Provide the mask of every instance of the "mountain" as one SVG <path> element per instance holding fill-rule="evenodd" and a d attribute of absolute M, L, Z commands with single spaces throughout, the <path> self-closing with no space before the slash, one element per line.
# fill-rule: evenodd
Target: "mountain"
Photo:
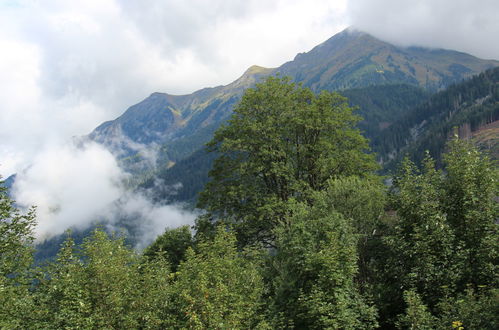
<path fill-rule="evenodd" d="M 372 142 L 373 148 L 380 155 L 381 161 L 385 163 L 385 167 L 392 167 L 404 154 L 409 154 L 414 161 L 421 162 L 427 150 L 438 162 L 445 146 L 445 142 L 455 134 L 463 138 L 474 138 L 480 147 L 490 152 L 494 158 L 499 154 L 498 146 L 499 126 L 499 67 L 486 71 L 464 82 L 451 86 L 445 90 L 435 94 L 426 102 L 408 112 L 388 128 L 379 134 Z"/>
<path fill-rule="evenodd" d="M 276 70 L 283 75 L 289 75 L 314 90 L 337 90 L 375 85 L 401 83 L 419 86 L 431 91 L 435 91 L 492 67 L 499 65 L 499 61 L 481 60 L 467 54 L 450 50 L 415 47 L 399 47 L 380 40 L 366 33 L 350 28 L 338 34 L 314 48 L 308 53 L 298 54 L 293 61 L 286 63 Z"/>
<path fill-rule="evenodd" d="M 139 103 L 129 108 L 117 119 L 103 123 L 87 137 L 107 147 L 121 160 L 123 165 L 129 169 L 133 169 L 133 165 L 139 169 L 145 167 L 136 165 L 141 164 L 146 166 L 155 165 L 156 160 L 152 156 L 162 150 L 162 160 L 168 162 L 169 158 L 182 158 L 186 152 L 189 154 L 208 140 L 216 127 L 230 114 L 232 107 L 240 98 L 245 89 L 255 84 L 260 78 L 271 74 L 272 70 L 252 65 L 239 79 L 228 85 L 202 89 L 191 94 L 178 96 L 164 93 L 154 93 Z M 194 148 L 188 148 L 193 138 L 196 142 Z M 164 144 L 169 142 L 170 144 L 166 150 Z M 173 146 L 178 143 L 178 147 Z"/>
<path fill-rule="evenodd" d="M 394 46 L 365 33 L 351 29 L 347 29 L 307 52 L 297 55 L 294 60 L 274 69 L 252 66 L 238 79 L 229 85 L 202 89 L 191 94 L 178 96 L 161 93 L 154 93 L 141 102 L 131 107 L 117 119 L 104 123 L 95 129 L 88 137 L 106 146 L 121 160 L 122 166 L 133 172 L 140 172 L 157 165 L 168 167 L 193 153 L 209 140 L 218 126 L 230 117 L 233 106 L 237 103 L 244 91 L 266 76 L 278 74 L 291 76 L 295 81 L 300 82 L 316 91 L 323 89 L 336 90 L 369 88 L 373 86 L 385 85 L 384 100 L 385 106 L 375 111 L 382 116 L 373 116 L 369 122 L 370 128 L 388 126 L 398 115 L 382 118 L 385 111 L 396 113 L 401 107 L 393 102 L 391 96 L 400 97 L 400 91 L 390 92 L 389 89 L 404 88 L 409 89 L 422 88 L 430 93 L 491 67 L 499 65 L 498 61 L 482 60 L 467 54 L 449 50 L 417 48 L 412 47 L 406 48 Z M 371 114 L 372 107 L 360 109 L 361 114 Z M 375 135 L 380 131 L 370 129 Z M 401 84 L 413 87 L 400 87 Z"/>

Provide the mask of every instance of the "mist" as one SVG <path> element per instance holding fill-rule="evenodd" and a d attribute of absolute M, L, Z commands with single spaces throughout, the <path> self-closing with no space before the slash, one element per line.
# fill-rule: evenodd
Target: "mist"
<path fill-rule="evenodd" d="M 64 233 L 68 229 L 83 230 L 95 224 L 102 224 L 116 231 L 122 230 L 125 225 L 139 228 L 134 232 L 136 248 L 144 248 L 167 228 L 173 228 L 184 225 L 192 225 L 197 214 L 183 209 L 181 205 L 160 205 L 153 202 L 146 191 L 135 191 L 128 189 L 126 183 L 130 176 L 120 168 L 114 156 L 105 148 L 93 141 L 78 145 L 70 142 L 62 144 L 54 143 L 46 146 L 37 153 L 31 166 L 17 174 L 12 190 L 12 195 L 18 205 L 24 208 L 36 205 L 37 225 L 34 232 L 38 243 Z"/>
<path fill-rule="evenodd" d="M 349 24 L 359 29 L 391 43 L 403 46 L 419 46 L 450 49 L 469 53 L 475 56 L 487 59 L 499 59 L 499 43 L 495 42 L 499 31 L 499 2 L 495 0 L 425 0 L 411 1 L 389 0 L 372 1 L 368 0 L 348 0 L 346 14 Z"/>

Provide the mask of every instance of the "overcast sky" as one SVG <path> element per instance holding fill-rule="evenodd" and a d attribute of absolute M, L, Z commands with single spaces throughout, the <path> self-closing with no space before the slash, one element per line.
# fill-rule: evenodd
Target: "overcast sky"
<path fill-rule="evenodd" d="M 126 196 L 118 183 L 126 176 L 118 167 L 113 157 L 101 147 L 93 144 L 81 151 L 70 144 L 72 136 L 87 134 L 101 122 L 115 118 L 130 106 L 156 91 L 177 94 L 189 93 L 204 87 L 227 84 L 236 79 L 252 64 L 273 68 L 293 59 L 297 53 L 307 51 L 350 25 L 388 41 L 403 45 L 417 45 L 455 49 L 485 58 L 499 59 L 499 1 L 493 0 L 161 0 L 0 0 L 0 174 L 4 176 L 22 172 L 16 181 L 15 198 L 22 204 L 38 206 L 38 236 L 51 235 L 71 225 L 86 223 L 104 213 L 120 198 L 126 212 L 147 212 L 143 214 L 160 233 L 164 226 L 191 223 L 195 215 L 185 213 L 177 208 L 153 205 L 141 195 Z"/>

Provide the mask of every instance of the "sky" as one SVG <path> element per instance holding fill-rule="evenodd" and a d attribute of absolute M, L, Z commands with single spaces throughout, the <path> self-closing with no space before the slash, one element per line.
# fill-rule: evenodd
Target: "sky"
<path fill-rule="evenodd" d="M 273 68 L 293 59 L 297 53 L 307 51 L 350 25 L 387 41 L 404 46 L 413 45 L 447 48 L 464 51 L 483 58 L 499 59 L 499 1 L 492 0 L 202 0 L 0 0 L 0 174 L 5 177 L 13 173 L 23 173 L 16 188 L 18 202 L 38 205 L 44 224 L 55 217 L 62 219 L 75 215 L 73 223 L 80 223 L 82 217 L 104 209 L 124 193 L 117 183 L 125 177 L 110 154 L 98 145 L 91 145 L 82 151 L 71 144 L 71 137 L 87 134 L 104 121 L 114 119 L 131 106 L 154 92 L 177 94 L 190 93 L 200 88 L 227 84 L 236 79 L 252 64 Z M 57 220 L 45 232 L 59 228 Z M 99 191 L 107 197 L 94 200 Z M 98 183 L 94 188 L 88 188 L 88 182 Z M 79 199 L 81 204 L 74 202 L 72 198 Z"/>

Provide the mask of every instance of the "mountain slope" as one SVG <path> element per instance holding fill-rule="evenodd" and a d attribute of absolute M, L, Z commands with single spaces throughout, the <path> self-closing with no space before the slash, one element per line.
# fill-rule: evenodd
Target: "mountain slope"
<path fill-rule="evenodd" d="M 415 85 L 432 91 L 443 88 L 462 79 L 490 68 L 499 65 L 499 61 L 482 60 L 467 54 L 450 50 L 415 47 L 404 48 L 395 46 L 380 40 L 366 33 L 349 28 L 317 46 L 307 53 L 298 54 L 293 61 L 286 63 L 276 70 L 283 75 L 289 75 L 315 90 L 333 90 L 362 87 L 373 85 L 401 83 Z"/>
<path fill-rule="evenodd" d="M 126 167 L 130 169 L 129 163 L 135 164 L 150 160 L 148 156 L 160 150 L 165 143 L 174 144 L 179 141 L 181 145 L 190 144 L 184 140 L 194 135 L 201 136 L 207 135 L 207 138 L 201 138 L 194 149 L 196 149 L 208 140 L 214 130 L 213 125 L 217 126 L 231 114 L 232 107 L 240 98 L 245 89 L 250 87 L 263 77 L 271 74 L 272 69 L 253 66 L 246 71 L 241 77 L 229 85 L 203 89 L 188 95 L 177 96 L 164 93 L 154 93 L 144 100 L 126 110 L 124 114 L 114 120 L 103 123 L 87 136 L 88 138 L 108 147 L 122 162 Z M 169 158 L 163 155 L 162 159 Z M 149 162 L 147 165 L 156 165 Z"/>
<path fill-rule="evenodd" d="M 177 96 L 156 92 L 138 104 L 131 107 L 119 118 L 101 125 L 90 134 L 89 138 L 107 146 L 122 162 L 122 166 L 131 171 L 139 172 L 157 166 L 168 166 L 190 155 L 210 139 L 214 130 L 230 116 L 233 107 L 239 100 L 244 91 L 266 76 L 277 74 L 289 75 L 295 80 L 317 91 L 322 89 L 335 90 L 354 87 L 359 88 L 383 85 L 391 85 L 387 89 L 395 89 L 394 84 L 402 84 L 431 91 L 438 89 L 499 64 L 497 61 L 482 60 L 466 54 L 447 50 L 432 50 L 420 48 L 403 48 L 388 44 L 365 33 L 347 29 L 306 53 L 297 55 L 295 59 L 275 69 L 268 69 L 256 66 L 251 67 L 238 79 L 229 85 L 203 89 L 188 95 Z M 384 91 L 382 99 L 377 101 L 381 107 L 365 101 L 360 112 L 370 121 L 363 127 L 372 137 L 398 117 L 390 115 L 404 108 L 398 105 L 394 98 L 400 98 L 400 91 L 390 92 Z M 374 90 L 366 91 L 372 95 Z M 363 97 L 357 93 L 358 100 Z"/>
<path fill-rule="evenodd" d="M 445 143 L 455 132 L 465 139 L 477 134 L 484 147 L 488 145 L 492 148 L 498 144 L 493 139 L 497 136 L 496 123 L 499 119 L 499 67 L 486 71 L 468 80 L 450 87 L 434 95 L 425 103 L 413 109 L 384 131 L 373 141 L 373 149 L 379 153 L 381 160 L 389 166 L 394 164 L 404 154 L 409 154 L 414 161 L 420 161 L 424 156 L 425 151 L 428 150 L 432 156 L 438 160 L 444 148 Z M 480 130 L 484 131 L 488 126 L 488 131 L 481 134 L 475 133 Z M 492 154 L 497 154 L 498 150 L 491 150 Z"/>

